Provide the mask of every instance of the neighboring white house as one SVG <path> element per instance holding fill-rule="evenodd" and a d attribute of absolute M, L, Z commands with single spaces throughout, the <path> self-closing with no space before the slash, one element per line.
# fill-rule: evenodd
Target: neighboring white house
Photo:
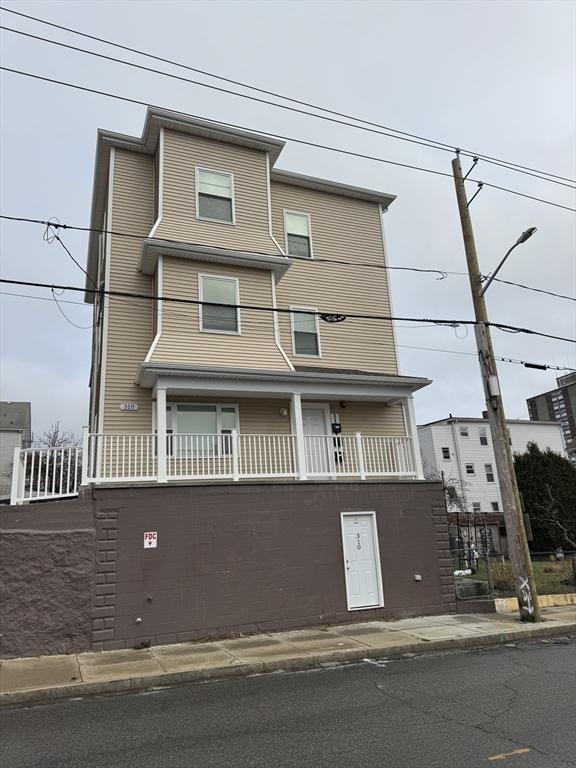
<path fill-rule="evenodd" d="M 443 471 L 446 484 L 454 486 L 461 495 L 467 513 L 475 515 L 476 519 L 487 519 L 496 550 L 503 533 L 503 522 L 497 518 L 503 512 L 492 440 L 487 419 L 450 417 L 417 427 L 424 473 L 428 477 L 439 477 Z M 518 419 L 507 421 L 513 452 L 524 452 L 529 442 L 535 442 L 541 450 L 550 449 L 566 457 L 566 453 L 560 424 L 556 422 L 539 422 Z"/>
<path fill-rule="evenodd" d="M 10 500 L 14 447 L 29 448 L 31 443 L 31 404 L 27 402 L 11 402 L 5 401 L 0 403 L 0 502 L 6 502 Z"/>

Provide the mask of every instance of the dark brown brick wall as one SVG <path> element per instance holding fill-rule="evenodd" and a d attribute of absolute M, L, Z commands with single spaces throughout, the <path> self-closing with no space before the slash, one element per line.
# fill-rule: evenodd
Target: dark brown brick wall
<path fill-rule="evenodd" d="M 117 520 L 117 560 L 100 559 L 97 592 L 115 600 L 105 617 L 99 613 L 94 619 L 94 648 L 130 647 L 141 642 L 166 643 L 319 624 L 456 611 L 449 556 L 447 527 L 440 485 L 426 482 L 373 483 L 369 482 L 169 487 L 162 488 L 96 491 L 98 508 L 115 508 L 97 521 L 99 546 L 107 543 Z M 340 522 L 342 511 L 376 511 L 385 602 L 383 610 L 347 611 Z M 150 530 L 158 531 L 158 549 L 143 549 L 143 533 Z M 414 581 L 414 574 L 421 574 L 422 582 Z"/>

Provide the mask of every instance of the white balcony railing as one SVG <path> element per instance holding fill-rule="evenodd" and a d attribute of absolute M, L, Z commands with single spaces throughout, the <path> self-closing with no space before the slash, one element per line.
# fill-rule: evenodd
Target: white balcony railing
<path fill-rule="evenodd" d="M 381 477 L 416 477 L 412 440 L 408 437 L 353 435 L 304 435 L 299 456 L 297 436 L 290 434 L 241 434 L 233 431 L 229 434 L 167 434 L 165 451 L 160 451 L 156 434 L 84 434 L 83 449 L 75 447 L 43 450 L 15 450 L 11 503 L 18 503 L 77 495 L 79 485 L 125 482 L 157 482 L 183 480 L 225 480 L 289 478 L 336 479 L 340 477 L 374 478 Z"/>
<path fill-rule="evenodd" d="M 34 501 L 71 497 L 78 495 L 81 478 L 82 456 L 82 449 L 76 446 L 40 449 L 14 449 L 14 455 L 11 494 L 11 503 L 16 504 Z"/>

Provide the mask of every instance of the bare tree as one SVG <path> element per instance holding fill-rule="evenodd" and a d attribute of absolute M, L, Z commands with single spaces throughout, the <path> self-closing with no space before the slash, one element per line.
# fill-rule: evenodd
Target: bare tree
<path fill-rule="evenodd" d="M 545 484 L 547 498 L 543 503 L 536 501 L 532 503 L 539 513 L 530 515 L 533 521 L 534 520 L 544 523 L 549 526 L 552 525 L 559 529 L 563 540 L 574 550 L 576 550 L 576 539 L 571 537 L 574 535 L 564 523 L 558 503 L 553 495 L 549 484 Z"/>
<path fill-rule="evenodd" d="M 61 429 L 59 420 L 49 425 L 47 430 L 37 437 L 34 435 L 34 447 L 39 449 L 76 447 L 80 445 L 81 441 L 72 431 L 66 431 Z"/>
<path fill-rule="evenodd" d="M 466 492 L 467 484 L 456 478 L 451 475 L 447 476 L 435 468 L 424 463 L 423 467 L 424 475 L 427 479 L 443 482 L 448 510 L 450 512 L 468 513 L 466 501 Z"/>

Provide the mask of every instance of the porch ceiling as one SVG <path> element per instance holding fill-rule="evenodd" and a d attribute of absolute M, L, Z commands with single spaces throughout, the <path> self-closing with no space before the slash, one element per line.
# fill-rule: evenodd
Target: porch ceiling
<path fill-rule="evenodd" d="M 283 372 L 247 369 L 228 369 L 192 366 L 164 363 L 141 363 L 135 383 L 145 388 L 166 389 L 169 394 L 215 395 L 226 395 L 253 397 L 289 397 L 294 393 L 300 393 L 304 399 L 343 399 L 350 400 L 391 401 L 410 396 L 416 391 L 430 384 L 431 380 L 425 378 L 374 374 L 366 372 L 345 373 L 337 372 L 328 374 L 327 370 Z"/>

